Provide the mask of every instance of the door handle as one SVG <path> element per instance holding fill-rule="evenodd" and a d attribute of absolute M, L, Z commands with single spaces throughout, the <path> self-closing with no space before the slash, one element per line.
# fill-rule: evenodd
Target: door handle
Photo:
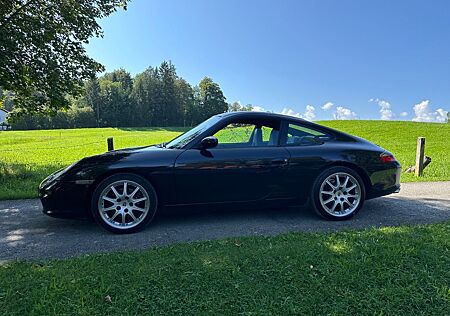
<path fill-rule="evenodd" d="M 271 160 L 271 163 L 277 165 L 284 165 L 288 164 L 288 159 L 286 158 L 278 158 Z"/>

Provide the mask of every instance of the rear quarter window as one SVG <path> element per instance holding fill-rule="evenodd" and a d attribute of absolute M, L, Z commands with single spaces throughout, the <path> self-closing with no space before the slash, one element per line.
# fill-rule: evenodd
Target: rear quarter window
<path fill-rule="evenodd" d="M 288 123 L 286 130 L 286 136 L 284 140 L 284 143 L 289 146 L 295 146 L 318 145 L 329 140 L 333 137 L 329 134 L 314 128 L 307 126 L 303 126 L 299 124 L 292 123 Z"/>

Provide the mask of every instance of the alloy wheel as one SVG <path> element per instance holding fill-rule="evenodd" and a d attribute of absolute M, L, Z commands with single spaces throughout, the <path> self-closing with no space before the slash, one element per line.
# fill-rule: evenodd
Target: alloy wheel
<path fill-rule="evenodd" d="M 150 206 L 150 199 L 148 194 L 144 187 L 134 181 L 126 180 L 122 180 L 111 183 L 100 194 L 98 202 L 98 210 L 103 221 L 110 226 L 119 229 L 128 229 L 136 226 L 143 221 L 149 212 Z"/>
<path fill-rule="evenodd" d="M 335 217 L 343 217 L 350 214 L 356 210 L 361 201 L 361 187 L 356 178 L 349 174 L 344 172 L 330 174 L 322 183 L 319 192 L 319 198 L 321 205 L 326 212 Z"/>

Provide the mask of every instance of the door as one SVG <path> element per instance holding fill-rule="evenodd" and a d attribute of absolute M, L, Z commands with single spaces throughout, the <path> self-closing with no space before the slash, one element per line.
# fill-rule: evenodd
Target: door
<path fill-rule="evenodd" d="M 216 203 L 254 201 L 258 200 L 283 198 L 285 194 L 284 178 L 289 159 L 289 152 L 284 148 L 279 146 L 279 135 L 280 121 L 275 121 L 264 122 L 251 120 L 230 122 L 227 126 L 216 131 L 212 131 L 210 136 L 215 136 L 218 140 L 217 147 L 206 150 L 198 148 L 188 149 L 177 158 L 175 165 L 175 188 L 177 204 Z"/>
<path fill-rule="evenodd" d="M 308 199 L 311 188 L 316 178 L 325 165 L 329 163 L 326 153 L 328 141 L 332 140 L 332 136 L 323 131 L 318 129 L 314 126 L 297 122 L 284 121 L 282 125 L 282 131 L 280 139 L 280 143 L 290 152 L 290 160 L 288 172 L 289 174 L 287 186 L 291 195 L 295 195 L 302 203 Z"/>

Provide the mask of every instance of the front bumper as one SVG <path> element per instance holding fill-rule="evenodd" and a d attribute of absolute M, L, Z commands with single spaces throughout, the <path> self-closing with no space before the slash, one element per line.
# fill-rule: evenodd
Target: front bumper
<path fill-rule="evenodd" d="M 89 186 L 77 184 L 73 181 L 53 181 L 49 183 L 45 181 L 39 186 L 39 195 L 43 208 L 43 213 L 49 216 L 61 218 L 86 218 L 90 217 L 89 196 Z"/>

